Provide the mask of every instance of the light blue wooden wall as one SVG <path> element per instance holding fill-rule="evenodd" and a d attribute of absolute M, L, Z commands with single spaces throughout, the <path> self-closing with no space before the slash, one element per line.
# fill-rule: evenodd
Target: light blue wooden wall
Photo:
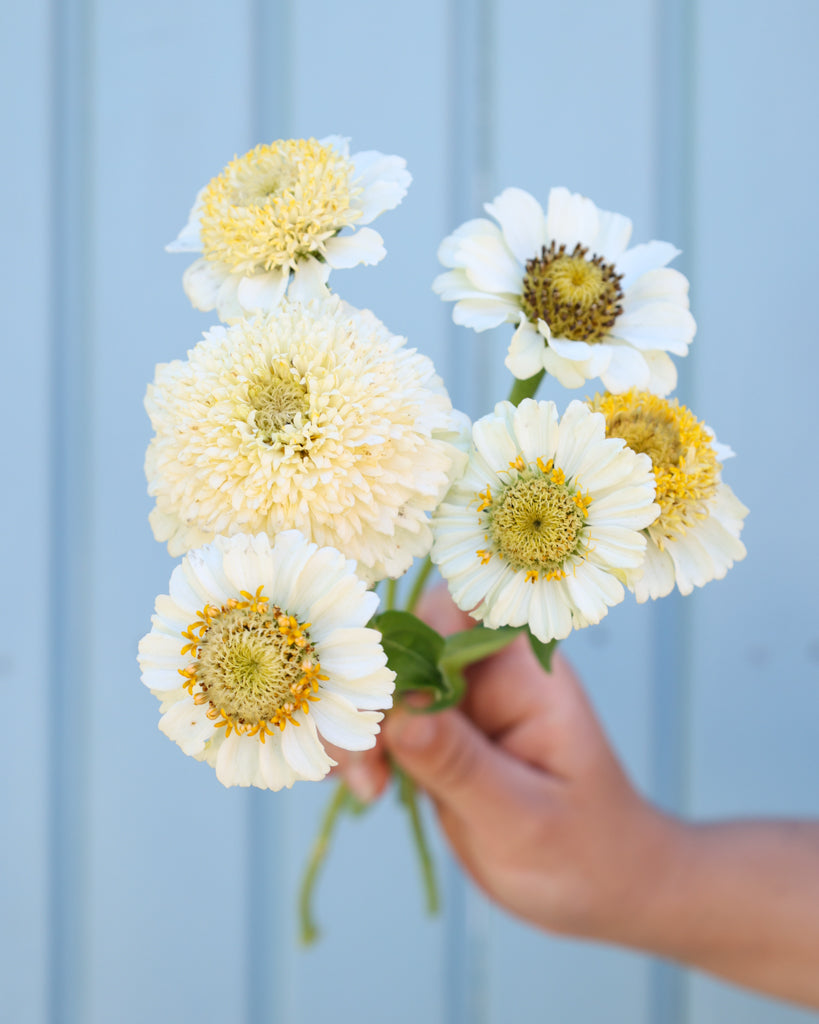
<path fill-rule="evenodd" d="M 499 379 L 507 337 L 458 331 L 429 289 L 439 239 L 505 185 L 518 184 L 545 198 L 551 184 L 565 184 L 633 217 L 637 240 L 666 236 L 682 245 L 700 330 L 683 374 L 683 393 L 738 453 L 726 477 L 752 511 L 745 532 L 750 557 L 724 580 L 689 598 L 641 609 L 628 602 L 567 644 L 620 751 L 639 784 L 668 806 L 692 815 L 818 814 L 819 646 L 815 595 L 817 319 L 817 39 L 819 8 L 812 0 L 691 0 L 591 0 L 583 4 L 505 0 L 416 0 L 412 3 L 236 0 L 31 0 L 25 5 L 4 0 L 0 33 L 3 329 L 2 681 L 5 718 L 0 754 L 0 1017 L 11 1024 L 59 1024 L 364 1021 L 501 1024 L 511 1021 L 795 1024 L 812 1016 L 633 954 L 542 936 L 486 904 L 437 848 L 446 879 L 445 912 L 438 922 L 425 919 L 402 820 L 388 802 L 341 834 L 319 898 L 325 942 L 306 954 L 294 943 L 294 890 L 327 790 L 308 784 L 282 795 L 229 791 L 156 731 L 157 707 L 138 681 L 134 652 L 173 564 L 149 533 L 142 457 L 150 433 L 141 400 L 155 363 L 184 355 L 211 317 L 191 311 L 179 284 L 185 261 L 161 251 L 183 223 L 195 190 L 233 155 L 279 135 L 348 134 L 355 146 L 405 155 L 416 179 L 404 204 L 379 222 L 390 255 L 379 267 L 346 273 L 343 290 L 435 359 L 460 406 L 479 414 L 508 389 Z"/>

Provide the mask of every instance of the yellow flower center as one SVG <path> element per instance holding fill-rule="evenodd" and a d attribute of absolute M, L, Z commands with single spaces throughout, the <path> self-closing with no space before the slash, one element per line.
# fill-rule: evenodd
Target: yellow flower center
<path fill-rule="evenodd" d="M 591 500 L 577 488 L 567 484 L 562 470 L 539 458 L 535 467 L 527 466 L 520 455 L 510 466 L 512 477 L 493 497 L 490 488 L 475 497 L 479 500 L 478 512 L 485 513 L 484 523 L 489 547 L 476 552 L 482 564 L 487 564 L 494 553 L 507 562 L 513 570 L 526 573 L 526 579 L 534 583 L 542 577 L 546 579 L 561 579 L 566 577 L 565 565 L 569 557 L 583 549 L 583 530 Z"/>
<path fill-rule="evenodd" d="M 330 146 L 323 146 L 314 139 L 280 140 L 261 146 L 234 160 L 204 189 L 200 218 L 203 255 L 238 272 L 249 273 L 283 267 L 295 268 L 297 261 L 311 254 L 323 257 L 325 241 L 360 217 L 360 211 L 351 208 L 351 202 L 362 190 L 351 186 L 354 163 Z"/>
<path fill-rule="evenodd" d="M 254 424 L 257 432 L 267 443 L 272 445 L 283 439 L 282 435 L 290 425 L 300 429 L 309 411 L 308 391 L 305 386 L 291 374 L 287 365 L 273 369 L 267 380 L 251 384 L 248 390 L 248 403 L 254 411 Z"/>
<path fill-rule="evenodd" d="M 186 641 L 180 653 L 192 655 L 193 663 L 179 672 L 187 681 L 183 684 L 198 704 L 209 703 L 208 715 L 218 728 L 226 727 L 226 737 L 233 731 L 241 735 L 259 736 L 262 742 L 278 726 L 282 731 L 289 722 L 299 725 L 294 716 L 299 709 L 307 714 L 311 702 L 318 700 L 319 681 L 324 679 L 307 631 L 308 623 L 300 623 L 276 606 L 271 610 L 260 586 L 254 595 L 243 591 L 241 601 L 230 599 L 222 606 L 207 605 L 183 634 Z"/>
<path fill-rule="evenodd" d="M 675 400 L 660 398 L 647 392 L 633 390 L 624 394 L 596 396 L 589 403 L 591 408 L 606 415 L 607 436 L 622 438 L 633 451 L 646 454 L 651 458 L 656 484 L 656 501 L 662 512 L 648 530 L 661 547 L 663 540 L 678 537 L 697 521 L 707 516 L 707 503 L 715 494 L 721 467 L 713 447 L 713 438 L 708 430 L 690 411 Z"/>
<path fill-rule="evenodd" d="M 623 295 L 620 285 L 621 275 L 616 274 L 614 264 L 605 264 L 601 256 L 588 257 L 588 249 L 578 244 L 571 253 L 567 253 L 565 245 L 557 247 L 553 241 L 548 248 L 544 246 L 540 256 L 527 261 L 522 291 L 521 306 L 528 320 L 535 324 L 542 318 L 549 326 L 553 336 L 594 343 L 602 341 L 622 311 L 621 302 Z"/>

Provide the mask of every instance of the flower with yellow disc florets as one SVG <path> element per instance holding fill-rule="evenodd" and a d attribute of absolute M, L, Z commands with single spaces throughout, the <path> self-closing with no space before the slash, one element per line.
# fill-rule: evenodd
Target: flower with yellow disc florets
<path fill-rule="evenodd" d="M 605 415 L 607 436 L 621 438 L 633 451 L 644 453 L 651 459 L 656 483 L 656 498 L 661 514 L 646 530 L 648 542 L 643 574 L 631 585 L 639 602 L 665 596 L 677 585 L 682 594 L 689 594 L 693 588 L 724 576 L 735 562 L 744 558 L 747 551 L 739 538 L 748 510 L 721 479 L 721 461 L 734 454 L 729 448 L 717 442 L 712 431 L 676 400 L 663 399 L 648 393 L 632 391 L 625 394 L 596 396 L 589 404 L 591 408 Z"/>
<path fill-rule="evenodd" d="M 507 401 L 498 404 L 493 413 L 474 423 L 473 446 L 466 474 L 453 486 L 433 516 L 434 543 L 432 554 L 458 606 L 489 627 L 529 625 L 535 636 L 545 642 L 566 637 L 571 630 L 598 622 L 625 594 L 623 586 L 639 569 L 647 543 L 641 531 L 657 516 L 649 458 L 630 452 L 623 442 L 605 438 L 605 421 L 580 402 L 572 402 L 560 420 L 554 403 L 525 399 L 517 408 Z"/>
<path fill-rule="evenodd" d="M 215 308 L 223 321 L 274 309 L 288 290 L 292 297 L 303 299 L 327 295 L 326 283 L 330 270 L 377 263 L 386 255 L 381 236 L 366 225 L 401 202 L 411 181 L 404 159 L 371 151 L 349 155 L 348 140 L 333 135 L 322 140 L 289 139 L 258 147 L 233 161 L 198 194 L 187 224 L 167 250 L 203 253 L 184 273 L 183 286 L 194 307 L 207 311 Z"/>
<path fill-rule="evenodd" d="M 433 288 L 445 300 L 454 301 L 453 321 L 481 332 L 509 321 L 517 325 L 505 363 L 516 378 L 527 379 L 545 369 L 567 388 L 579 388 L 587 379 L 599 377 L 611 392 L 621 392 L 635 386 L 665 395 L 676 385 L 676 369 L 668 354 L 685 355 L 696 328 L 688 307 L 688 282 L 682 274 L 666 266 L 679 252 L 669 243 L 654 241 L 627 249 L 633 226 L 627 217 L 598 209 L 591 200 L 562 188 L 551 189 L 546 214 L 534 197 L 519 188 L 508 188 L 485 208 L 499 224 L 482 218 L 467 222 L 444 240 L 439 249 L 439 260 L 451 270 L 436 277 Z"/>
<path fill-rule="evenodd" d="M 280 534 L 273 545 L 265 535 L 223 538 L 189 553 L 171 577 L 169 594 L 158 597 L 152 630 L 139 644 L 142 680 L 163 701 L 160 729 L 189 754 L 214 766 L 222 784 L 277 789 L 290 786 L 298 779 L 321 779 L 334 763 L 325 750 L 321 738 L 347 750 L 373 747 L 383 709 L 391 707 L 395 673 L 388 670 L 378 631 L 366 627 L 379 602 L 354 573 L 354 565 L 332 548 L 319 548 L 294 530 Z"/>

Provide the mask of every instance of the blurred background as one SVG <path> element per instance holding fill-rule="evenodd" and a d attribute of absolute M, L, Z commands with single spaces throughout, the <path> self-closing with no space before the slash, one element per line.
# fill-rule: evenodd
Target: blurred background
<path fill-rule="evenodd" d="M 816 384 L 819 368 L 816 314 L 819 151 L 816 140 L 819 4 L 806 0 L 586 0 L 413 0 L 412 4 L 319 0 L 28 0 L 3 0 L 0 32 L 3 332 L 2 693 L 5 709 L 0 761 L 0 1018 L 13 1024 L 354 1021 L 504 1024 L 515 1021 L 629 1024 L 794 1024 L 817 1017 L 639 955 L 541 935 L 483 901 L 435 842 L 445 887 L 443 916 L 427 920 L 404 821 L 391 799 L 341 829 L 317 898 L 325 938 L 308 952 L 296 944 L 295 888 L 330 787 L 303 783 L 283 794 L 229 790 L 157 731 L 158 704 L 139 682 L 135 649 L 174 564 L 150 534 L 142 461 L 150 430 L 141 402 L 155 363 L 183 356 L 213 319 L 190 308 L 180 285 L 187 258 L 162 252 L 184 223 L 196 191 L 234 155 L 281 136 L 350 135 L 353 147 L 404 155 L 416 180 L 402 206 L 378 221 L 389 255 L 377 268 L 339 272 L 335 286 L 434 358 L 458 405 L 475 416 L 509 391 L 502 362 L 511 329 L 479 337 L 450 323 L 451 309 L 430 292 L 439 240 L 508 184 L 527 188 L 545 203 L 551 185 L 563 184 L 633 218 L 636 242 L 662 237 L 679 245 L 699 329 L 678 392 L 737 454 L 724 477 L 751 510 L 743 536 L 750 554 L 723 580 L 690 597 L 639 608 L 629 600 L 566 644 L 622 757 L 642 788 L 667 807 L 690 816 L 819 815 L 819 630 L 816 607 Z"/>

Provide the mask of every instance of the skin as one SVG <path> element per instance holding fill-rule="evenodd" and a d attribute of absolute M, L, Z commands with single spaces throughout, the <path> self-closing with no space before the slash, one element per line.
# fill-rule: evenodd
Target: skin
<path fill-rule="evenodd" d="M 346 782 L 361 799 L 373 800 L 389 783 L 389 755 L 430 795 L 450 845 L 466 871 L 487 894 L 507 910 L 549 931 L 620 944 L 677 960 L 758 990 L 819 1008 L 819 823 L 766 821 L 694 826 L 664 815 L 638 794 L 620 765 L 571 667 L 558 653 L 551 674 L 543 672 L 522 636 L 506 649 L 469 669 L 468 696 L 460 708 L 426 716 L 401 707 L 388 715 L 378 747 L 359 756 L 337 754 Z M 444 634 L 470 627 L 472 620 L 456 608 L 443 590 L 428 596 L 421 614 Z"/>

